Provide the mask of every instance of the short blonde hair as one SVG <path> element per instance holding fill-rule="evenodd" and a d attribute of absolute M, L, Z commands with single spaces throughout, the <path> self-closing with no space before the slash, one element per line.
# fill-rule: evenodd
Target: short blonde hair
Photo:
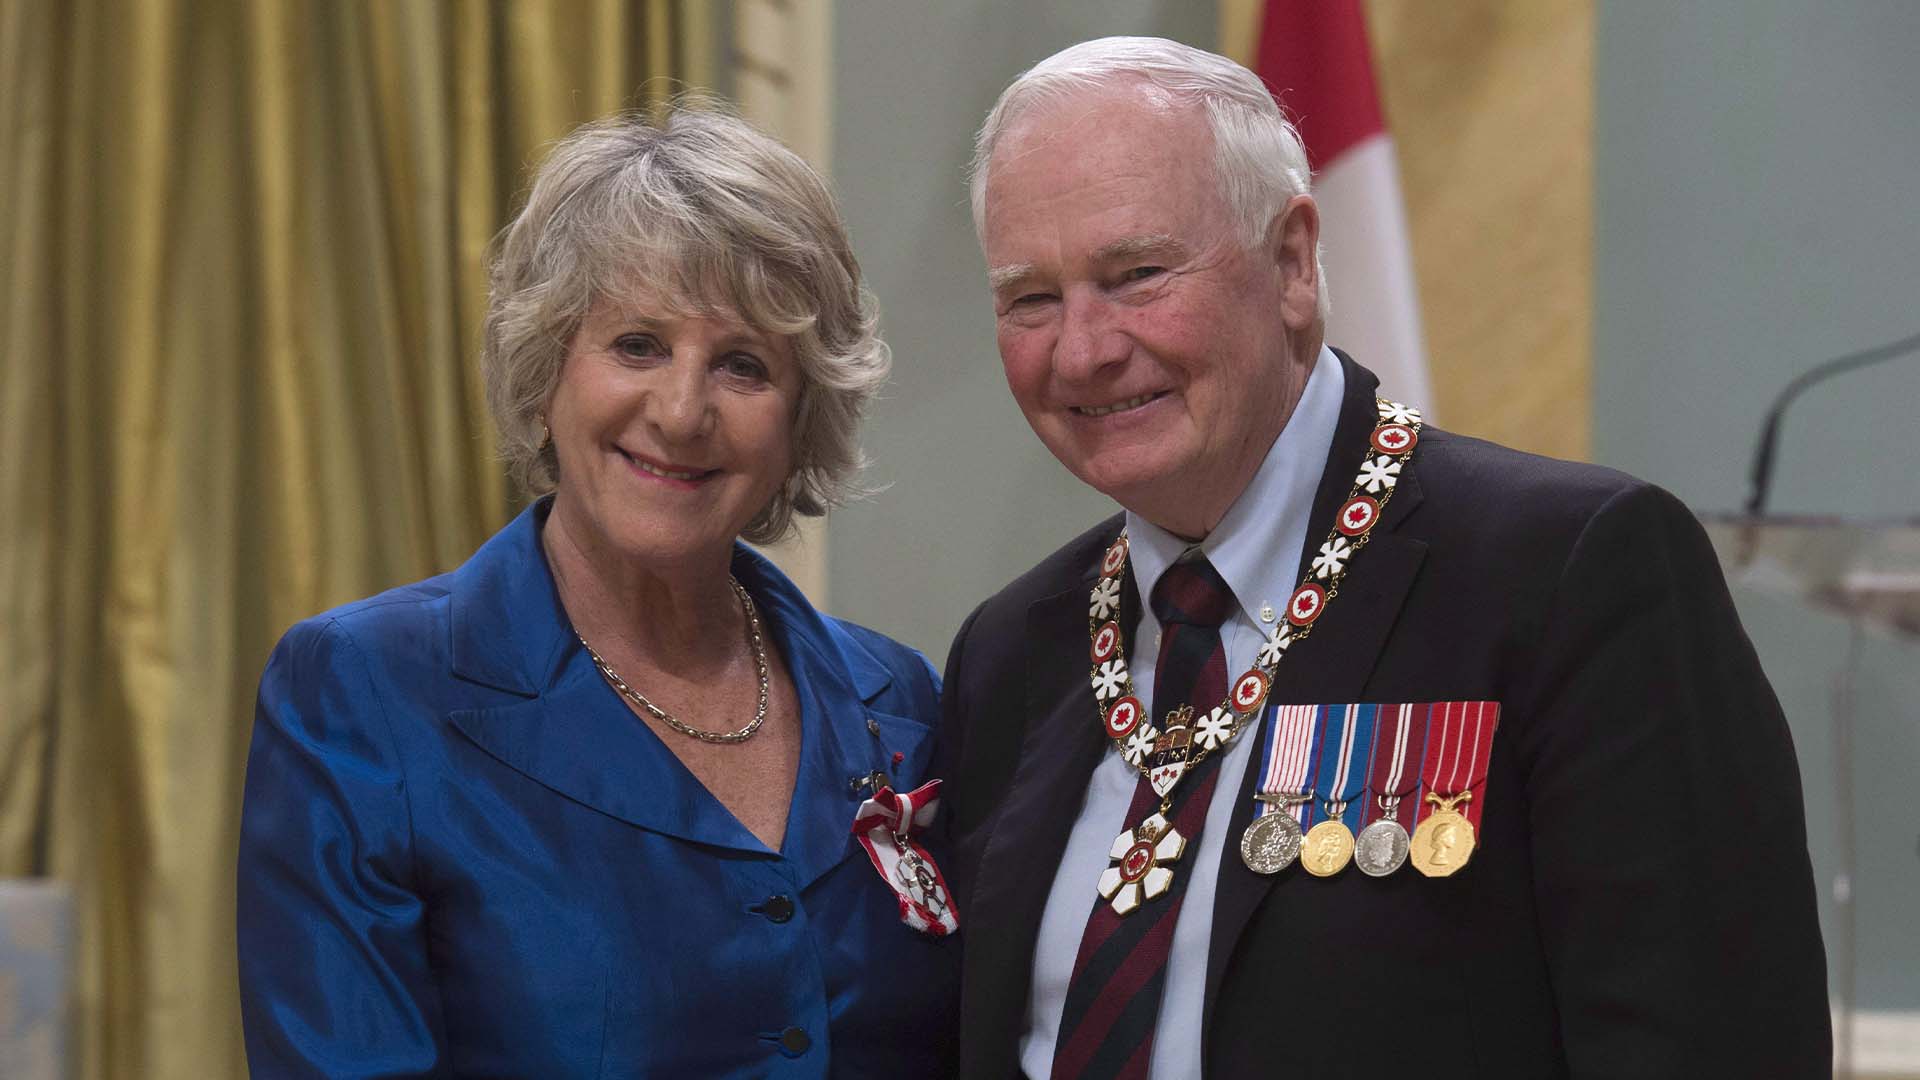
<path fill-rule="evenodd" d="M 787 147 L 706 99 L 683 99 L 649 115 L 623 114 L 581 126 L 557 143 L 536 172 L 524 208 L 495 241 L 481 362 L 488 402 L 511 475 L 531 495 L 546 494 L 559 484 L 558 461 L 550 445 L 543 446 L 542 414 L 560 378 L 570 343 L 594 299 L 635 288 L 664 299 L 669 315 L 726 315 L 788 340 L 802 378 L 793 432 L 793 473 L 741 534 L 749 542 L 772 542 L 791 531 L 794 514 L 819 515 L 861 493 L 855 481 L 866 461 L 857 441 L 858 421 L 890 370 L 890 352 L 878 336 L 876 302 L 866 289 L 832 195 L 820 176 Z"/>

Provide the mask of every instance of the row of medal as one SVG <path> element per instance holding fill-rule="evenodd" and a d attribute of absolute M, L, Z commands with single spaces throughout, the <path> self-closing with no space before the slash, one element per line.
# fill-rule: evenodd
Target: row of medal
<path fill-rule="evenodd" d="M 1354 864 L 1371 877 L 1386 877 L 1409 861 L 1426 877 L 1446 877 L 1466 865 L 1474 849 L 1481 806 L 1473 796 L 1483 788 L 1499 710 L 1498 702 L 1463 701 L 1388 705 L 1277 705 L 1270 709 L 1261 749 L 1254 819 L 1239 841 L 1242 859 L 1253 872 L 1274 875 L 1297 860 L 1308 873 L 1327 878 Z M 1402 818 L 1414 818 L 1411 835 Z"/>
<path fill-rule="evenodd" d="M 1275 670 L 1290 647 L 1305 639 L 1336 594 L 1352 560 L 1363 550 L 1419 440 L 1422 419 L 1419 410 L 1376 397 L 1378 417 L 1356 475 L 1307 576 L 1288 600 L 1285 618 L 1257 654 L 1254 666 L 1232 681 L 1227 699 L 1201 713 L 1191 704 L 1170 712 L 1157 727 L 1133 690 L 1123 632 L 1118 617 L 1129 560 L 1129 539 L 1124 531 L 1105 552 L 1089 600 L 1091 684 L 1104 734 L 1161 799 L 1159 809 L 1115 838 L 1109 854 L 1112 863 L 1097 883 L 1100 895 L 1122 916 L 1167 893 L 1173 879 L 1172 866 L 1183 855 L 1187 841 L 1168 820 L 1174 787 L 1212 753 L 1234 740 L 1249 719 L 1261 715 Z M 1311 787 L 1261 789 L 1311 791 Z"/>

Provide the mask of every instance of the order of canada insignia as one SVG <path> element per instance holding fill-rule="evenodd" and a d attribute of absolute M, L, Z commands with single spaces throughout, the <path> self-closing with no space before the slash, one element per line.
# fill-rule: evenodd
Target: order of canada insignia
<path fill-rule="evenodd" d="M 1111 865 L 1103 874 L 1098 884 L 1099 894 L 1109 901 L 1116 914 L 1127 915 L 1146 901 L 1155 899 L 1167 892 L 1174 874 L 1162 864 L 1178 861 L 1184 851 L 1186 841 L 1163 815 L 1156 813 L 1146 818 L 1138 827 L 1119 834 L 1110 850 Z"/>

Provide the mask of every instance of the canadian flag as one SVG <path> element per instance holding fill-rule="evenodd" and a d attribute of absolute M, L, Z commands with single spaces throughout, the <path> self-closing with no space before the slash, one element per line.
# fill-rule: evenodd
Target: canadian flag
<path fill-rule="evenodd" d="M 1320 209 L 1332 306 L 1326 337 L 1379 375 L 1381 396 L 1419 406 L 1430 420 L 1433 410 L 1405 212 L 1394 151 L 1380 107 L 1360 0 L 1266 0 L 1254 68 L 1300 129 L 1315 178 L 1315 197 Z"/>

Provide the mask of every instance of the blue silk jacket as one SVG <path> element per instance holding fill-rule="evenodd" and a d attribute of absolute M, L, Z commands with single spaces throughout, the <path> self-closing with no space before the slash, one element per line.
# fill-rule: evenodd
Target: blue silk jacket
<path fill-rule="evenodd" d="M 734 819 L 602 680 L 566 620 L 537 539 L 545 505 L 528 509 L 456 571 L 305 620 L 280 641 L 263 675 L 247 772 L 238 874 L 238 938 L 245 1037 L 254 1077 L 931 1077 L 951 1071 L 958 962 L 956 943 L 912 931 L 849 828 L 861 799 L 849 780 L 882 769 L 907 788 L 926 780 L 939 685 L 922 656 L 873 632 L 821 616 L 777 569 L 742 545 L 732 570 L 755 598 L 797 684 L 804 736 L 784 848 L 772 853 Z"/>

